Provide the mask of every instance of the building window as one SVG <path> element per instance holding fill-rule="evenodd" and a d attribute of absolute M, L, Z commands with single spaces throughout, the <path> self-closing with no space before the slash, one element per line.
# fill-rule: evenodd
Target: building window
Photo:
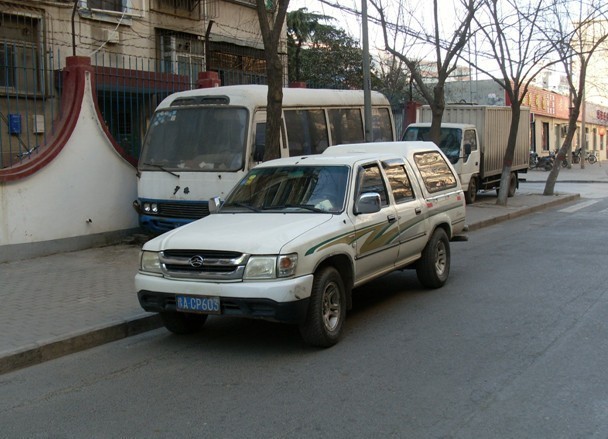
<path fill-rule="evenodd" d="M 204 45 L 202 40 L 198 39 L 197 35 L 178 33 L 169 33 L 161 31 L 159 35 L 160 71 L 164 73 L 172 73 L 188 77 L 193 88 L 198 78 L 198 73 L 204 71 Z"/>
<path fill-rule="evenodd" d="M 0 92 L 8 93 L 13 92 L 32 94 L 42 93 L 41 84 L 40 53 L 38 42 L 38 30 L 39 20 L 18 16 L 2 15 L 2 26 L 0 26 Z"/>

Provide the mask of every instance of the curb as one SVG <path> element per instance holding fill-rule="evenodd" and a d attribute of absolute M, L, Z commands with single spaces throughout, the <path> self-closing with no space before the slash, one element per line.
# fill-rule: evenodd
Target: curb
<path fill-rule="evenodd" d="M 580 198 L 580 194 L 571 194 L 557 197 L 553 200 L 539 205 L 529 207 L 519 210 L 506 213 L 486 220 L 482 220 L 468 226 L 470 231 L 476 230 L 503 222 L 507 220 L 517 218 L 532 213 L 544 210 L 548 208 L 570 202 Z"/>
<path fill-rule="evenodd" d="M 158 315 L 145 314 L 133 317 L 117 323 L 102 325 L 74 333 L 58 339 L 42 341 L 16 350 L 0 353 L 0 375 L 6 373 L 54 359 L 128 337 L 159 328 L 162 324 Z"/>

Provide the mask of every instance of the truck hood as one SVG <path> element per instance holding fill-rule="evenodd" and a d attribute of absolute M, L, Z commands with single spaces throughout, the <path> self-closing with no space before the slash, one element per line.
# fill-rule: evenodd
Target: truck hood
<path fill-rule="evenodd" d="M 254 254 L 278 254 L 283 246 L 299 236 L 329 221 L 333 215 L 329 214 L 311 214 L 307 213 L 297 214 L 266 213 L 262 214 L 257 213 L 247 214 L 213 214 L 189 224 L 183 226 L 159 236 L 146 243 L 142 249 L 152 251 L 159 251 L 171 249 L 197 249 L 231 251 Z"/>

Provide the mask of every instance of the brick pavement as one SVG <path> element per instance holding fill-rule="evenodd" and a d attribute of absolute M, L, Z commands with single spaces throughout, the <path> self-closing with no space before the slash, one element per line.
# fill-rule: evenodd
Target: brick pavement
<path fill-rule="evenodd" d="M 2 305 L 0 312 L 0 374 L 158 327 L 160 323 L 156 315 L 144 312 L 139 306 L 135 292 L 133 278 L 138 266 L 139 245 L 121 244 L 0 264 L 0 298 Z M 476 204 L 467 208 L 467 220 L 472 230 L 547 207 L 551 203 L 565 203 L 573 200 L 579 195 L 565 194 L 555 197 L 544 197 L 526 190 L 523 182 L 517 195 L 510 199 L 506 207 L 495 206 L 495 196 L 481 196 Z M 558 181 L 595 181 L 608 182 L 608 161 L 598 165 L 588 165 L 584 171 L 577 168 L 561 170 Z M 541 171 L 529 171 L 527 181 L 545 181 L 549 173 Z"/>

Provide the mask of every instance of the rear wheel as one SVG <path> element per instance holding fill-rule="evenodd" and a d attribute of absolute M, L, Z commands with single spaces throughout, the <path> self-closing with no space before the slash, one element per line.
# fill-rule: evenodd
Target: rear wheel
<path fill-rule="evenodd" d="M 428 288 L 438 288 L 444 285 L 448 278 L 450 267 L 450 249 L 448 236 L 443 228 L 437 228 L 434 232 L 424 249 L 421 258 L 416 265 L 417 276 L 422 285 Z"/>
<path fill-rule="evenodd" d="M 312 346 L 329 347 L 337 343 L 341 334 L 346 312 L 345 288 L 341 277 L 334 267 L 326 267 L 319 270 L 314 276 L 313 286 L 306 320 L 299 328 L 303 340 Z"/>
<path fill-rule="evenodd" d="M 595 164 L 597 161 L 597 157 L 595 155 L 591 154 L 590 156 L 589 154 L 588 160 L 590 164 Z"/>
<path fill-rule="evenodd" d="M 188 334 L 200 331 L 206 321 L 208 316 L 205 314 L 196 314 L 176 312 L 160 312 L 161 319 L 166 329 L 175 334 Z"/>
<path fill-rule="evenodd" d="M 464 195 L 465 195 L 465 200 L 467 204 L 472 204 L 475 202 L 478 189 L 477 185 L 477 181 L 476 177 L 472 177 L 470 181 L 469 180 L 469 185 L 467 190 Z"/>

